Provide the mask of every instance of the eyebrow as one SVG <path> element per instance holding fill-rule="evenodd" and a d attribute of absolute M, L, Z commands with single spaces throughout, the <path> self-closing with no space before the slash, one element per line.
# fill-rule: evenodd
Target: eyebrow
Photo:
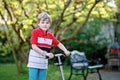
<path fill-rule="evenodd" d="M 50 19 L 48 18 L 43 18 L 42 21 L 46 21 L 44 20 L 48 19 L 50 23 Z"/>

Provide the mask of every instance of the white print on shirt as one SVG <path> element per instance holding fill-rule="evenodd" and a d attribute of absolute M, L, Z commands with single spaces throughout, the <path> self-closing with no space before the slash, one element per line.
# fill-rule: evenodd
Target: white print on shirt
<path fill-rule="evenodd" d="M 38 43 L 45 44 L 52 45 L 52 39 L 45 38 L 39 37 L 38 38 Z"/>

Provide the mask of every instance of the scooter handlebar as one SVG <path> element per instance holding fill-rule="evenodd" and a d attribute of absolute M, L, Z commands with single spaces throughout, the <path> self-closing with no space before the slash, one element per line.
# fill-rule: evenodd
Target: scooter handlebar
<path fill-rule="evenodd" d="M 62 53 L 60 53 L 54 54 L 54 57 L 66 56 L 64 52 Z M 50 56 L 46 56 L 47 60 L 49 57 Z M 71 53 L 70 54 L 71 56 Z"/>
<path fill-rule="evenodd" d="M 54 55 L 56 57 L 62 56 L 65 56 L 65 54 L 59 53 Z"/>
<path fill-rule="evenodd" d="M 55 56 L 53 57 L 57 57 L 64 56 L 66 55 L 62 53 L 58 53 L 53 55 Z M 49 59 L 49 56 L 45 56 L 46 59 Z"/>

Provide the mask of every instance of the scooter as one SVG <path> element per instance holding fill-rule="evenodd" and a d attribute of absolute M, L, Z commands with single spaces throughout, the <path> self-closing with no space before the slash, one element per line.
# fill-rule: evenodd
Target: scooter
<path fill-rule="evenodd" d="M 61 56 L 66 56 L 64 54 L 61 53 L 53 55 L 58 59 L 58 62 L 54 64 L 60 67 L 61 74 L 62 78 L 62 80 L 65 80 L 63 68 L 61 58 Z"/>

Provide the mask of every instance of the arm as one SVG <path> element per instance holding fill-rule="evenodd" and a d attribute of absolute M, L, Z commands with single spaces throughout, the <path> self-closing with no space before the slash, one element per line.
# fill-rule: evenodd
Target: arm
<path fill-rule="evenodd" d="M 70 53 L 61 42 L 60 44 L 59 42 L 58 47 L 62 50 L 62 52 L 63 50 L 67 57 L 68 56 L 70 55 Z"/>
<path fill-rule="evenodd" d="M 42 50 L 39 48 L 34 44 L 32 44 L 32 49 L 38 53 L 42 54 L 44 57 L 47 53 L 47 52 Z"/>
<path fill-rule="evenodd" d="M 55 56 L 51 53 L 47 53 L 47 52 L 42 50 L 34 44 L 32 44 L 32 49 L 38 53 L 42 54 L 44 56 L 48 56 L 50 59 L 54 57 Z"/>

